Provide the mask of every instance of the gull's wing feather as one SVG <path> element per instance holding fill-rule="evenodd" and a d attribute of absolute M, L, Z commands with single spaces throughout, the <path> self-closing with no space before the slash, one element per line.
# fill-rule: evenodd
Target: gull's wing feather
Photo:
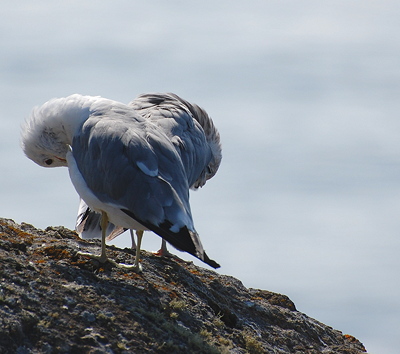
<path fill-rule="evenodd" d="M 170 140 L 159 128 L 149 121 L 135 114 L 131 108 L 118 107 L 118 109 L 111 109 L 93 113 L 85 122 L 80 131 L 75 134 L 72 144 L 72 152 L 80 172 L 89 188 L 100 201 L 112 205 L 117 205 L 136 221 L 157 233 L 173 245 L 180 249 L 190 253 L 204 261 L 208 258 L 205 254 L 194 228 L 189 205 L 188 182 L 181 158 Z"/>
<path fill-rule="evenodd" d="M 179 153 L 188 179 L 189 186 L 194 189 L 203 186 L 207 180 L 214 176 L 217 171 L 221 161 L 221 150 L 219 134 L 210 118 L 205 111 L 195 104 L 191 104 L 174 94 L 168 93 L 164 94 L 158 93 L 152 94 L 144 94 L 139 96 L 128 104 L 132 107 L 142 116 L 159 126 L 172 142 Z"/>

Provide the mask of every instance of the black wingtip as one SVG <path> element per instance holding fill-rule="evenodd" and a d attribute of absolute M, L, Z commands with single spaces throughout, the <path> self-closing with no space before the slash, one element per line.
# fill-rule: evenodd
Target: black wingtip
<path fill-rule="evenodd" d="M 210 259 L 204 251 L 204 257 L 203 261 L 207 264 L 215 269 L 222 267 L 218 264 L 218 263 L 213 260 Z"/>
<path fill-rule="evenodd" d="M 202 261 L 215 269 L 221 267 L 218 263 L 210 259 L 204 251 L 201 245 L 200 241 L 196 232 L 189 231 L 187 227 L 185 226 L 180 229 L 179 232 L 174 232 L 170 231 L 172 224 L 168 221 L 164 221 L 161 225 L 157 226 L 145 221 L 143 221 L 135 217 L 135 215 L 131 211 L 124 209 L 120 209 L 125 213 L 150 230 L 156 233 L 168 242 L 173 246 L 179 250 L 187 252 L 191 254 Z"/>

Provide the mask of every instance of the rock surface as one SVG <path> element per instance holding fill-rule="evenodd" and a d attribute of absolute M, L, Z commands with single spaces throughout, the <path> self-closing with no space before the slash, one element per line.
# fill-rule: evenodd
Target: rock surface
<path fill-rule="evenodd" d="M 0 353 L 7 353 L 236 353 L 358 353 L 365 352 L 363 345 L 352 336 L 343 334 L 297 311 L 292 301 L 286 296 L 263 290 L 245 288 L 239 280 L 204 269 L 178 259 L 162 258 L 143 251 L 143 273 L 139 274 L 109 265 L 102 266 L 96 261 L 76 254 L 79 250 L 99 253 L 100 241 L 88 241 L 79 239 L 75 232 L 62 227 L 50 227 L 43 231 L 24 223 L 19 225 L 10 220 L 0 218 Z M 134 260 L 133 250 L 108 247 L 108 256 L 119 262 L 132 264 Z"/>

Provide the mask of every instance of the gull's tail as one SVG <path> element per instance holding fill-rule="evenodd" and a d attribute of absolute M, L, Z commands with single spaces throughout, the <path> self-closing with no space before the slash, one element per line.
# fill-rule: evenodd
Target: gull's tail
<path fill-rule="evenodd" d="M 95 212 L 90 209 L 85 202 L 81 199 L 79 207 L 78 214 L 76 222 L 76 230 L 79 236 L 84 239 L 101 239 L 102 233 L 101 226 L 101 214 Z M 113 239 L 127 230 L 121 227 L 116 226 L 109 222 L 106 230 L 107 240 L 109 241 Z"/>
<path fill-rule="evenodd" d="M 172 225 L 169 221 L 165 221 L 159 225 L 154 225 L 148 222 L 140 220 L 130 211 L 125 209 L 120 209 L 125 213 L 144 226 L 150 230 L 156 233 L 164 239 L 173 246 L 179 250 L 187 252 L 199 259 L 210 266 L 214 268 L 219 268 L 220 266 L 218 263 L 208 257 L 202 246 L 200 239 L 197 232 L 189 230 L 186 226 L 182 227 L 178 232 L 172 232 L 170 229 Z"/>

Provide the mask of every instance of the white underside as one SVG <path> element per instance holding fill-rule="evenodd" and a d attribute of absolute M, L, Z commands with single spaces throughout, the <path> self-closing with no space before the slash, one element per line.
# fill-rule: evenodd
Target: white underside
<path fill-rule="evenodd" d="M 122 211 L 121 210 L 125 207 L 114 204 L 101 202 L 88 187 L 78 168 L 75 160 L 71 152 L 68 152 L 66 156 L 70 177 L 73 184 L 77 192 L 86 203 L 90 209 L 100 213 L 105 212 L 110 220 L 114 225 L 129 229 L 140 230 L 149 230 Z"/>

